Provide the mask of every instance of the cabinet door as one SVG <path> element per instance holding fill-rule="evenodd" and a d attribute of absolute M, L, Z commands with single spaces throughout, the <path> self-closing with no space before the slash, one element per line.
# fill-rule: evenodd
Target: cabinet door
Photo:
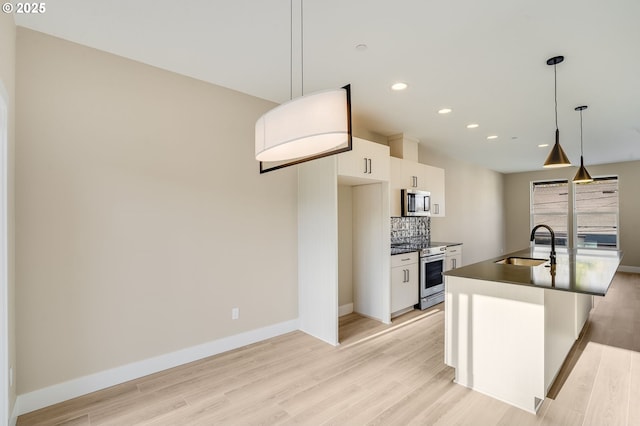
<path fill-rule="evenodd" d="M 353 143 L 352 150 L 338 155 L 338 174 L 341 176 L 354 177 L 368 180 L 381 181 L 389 181 L 389 147 L 387 146 L 368 141 L 358 138 L 353 138 Z"/>
<path fill-rule="evenodd" d="M 444 169 L 426 165 L 424 165 L 424 170 L 423 172 L 425 181 L 424 188 L 431 192 L 431 217 L 445 217 L 445 176 Z"/>
<path fill-rule="evenodd" d="M 413 306 L 419 302 L 418 271 L 418 263 L 396 267 L 392 268 L 391 285 L 391 313 L 396 312 Z"/>
<path fill-rule="evenodd" d="M 458 268 L 462 266 L 462 256 L 461 254 L 457 254 L 452 256 L 447 256 L 445 264 L 445 271 L 450 271 L 450 270 Z"/>
<path fill-rule="evenodd" d="M 425 181 L 424 176 L 421 176 L 422 171 L 420 166 L 423 166 L 419 163 L 392 157 L 390 159 L 390 215 L 394 217 L 398 217 L 402 216 L 401 201 L 401 190 L 410 188 L 425 189 L 420 186 L 420 183 Z"/>

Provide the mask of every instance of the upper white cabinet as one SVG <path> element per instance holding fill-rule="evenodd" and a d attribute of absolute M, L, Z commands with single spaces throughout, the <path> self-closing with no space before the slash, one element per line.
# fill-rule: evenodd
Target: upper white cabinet
<path fill-rule="evenodd" d="M 431 217 L 445 217 L 445 176 L 444 169 L 439 168 L 427 165 L 421 165 L 424 166 L 425 189 L 431 192 Z"/>
<path fill-rule="evenodd" d="M 391 216 L 401 216 L 401 189 L 410 188 L 415 188 L 431 192 L 431 217 L 445 217 L 445 190 L 444 169 L 439 168 L 408 160 L 392 157 L 390 159 L 390 168 L 391 178 L 390 182 L 391 194 Z"/>
<path fill-rule="evenodd" d="M 338 174 L 340 177 L 340 183 L 350 184 L 354 185 L 358 184 L 371 183 L 371 181 L 389 181 L 390 178 L 389 147 L 384 145 L 354 137 L 352 140 L 352 150 L 337 155 L 338 161 Z"/>

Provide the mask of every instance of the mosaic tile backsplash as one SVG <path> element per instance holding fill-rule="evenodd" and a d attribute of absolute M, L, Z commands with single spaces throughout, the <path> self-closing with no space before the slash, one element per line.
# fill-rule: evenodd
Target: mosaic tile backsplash
<path fill-rule="evenodd" d="M 391 217 L 391 244 L 413 243 L 430 239 L 430 217 Z"/>

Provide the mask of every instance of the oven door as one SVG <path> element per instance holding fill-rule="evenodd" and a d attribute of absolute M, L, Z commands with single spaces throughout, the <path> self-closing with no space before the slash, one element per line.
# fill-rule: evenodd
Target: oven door
<path fill-rule="evenodd" d="M 439 254 L 436 255 L 424 257 L 420 259 L 421 266 L 420 275 L 420 297 L 423 298 L 444 291 L 444 279 L 443 275 L 445 256 Z"/>

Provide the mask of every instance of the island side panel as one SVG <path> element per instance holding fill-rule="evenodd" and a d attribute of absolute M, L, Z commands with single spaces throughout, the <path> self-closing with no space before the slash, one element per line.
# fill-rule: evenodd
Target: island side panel
<path fill-rule="evenodd" d="M 548 391 L 552 384 L 575 340 L 576 318 L 576 302 L 577 294 L 568 292 L 551 290 L 545 290 L 545 296 L 545 393 Z"/>
<path fill-rule="evenodd" d="M 576 300 L 575 298 L 576 308 L 576 316 L 575 323 L 574 340 L 578 339 L 589 317 L 590 313 L 594 307 L 594 301 L 595 297 L 591 295 L 585 294 L 576 294 Z"/>
<path fill-rule="evenodd" d="M 456 369 L 455 379 L 457 383 L 501 400 L 535 414 L 539 402 L 545 397 L 544 369 L 545 331 L 544 289 L 450 276 L 446 276 L 445 284 L 445 362 Z"/>

